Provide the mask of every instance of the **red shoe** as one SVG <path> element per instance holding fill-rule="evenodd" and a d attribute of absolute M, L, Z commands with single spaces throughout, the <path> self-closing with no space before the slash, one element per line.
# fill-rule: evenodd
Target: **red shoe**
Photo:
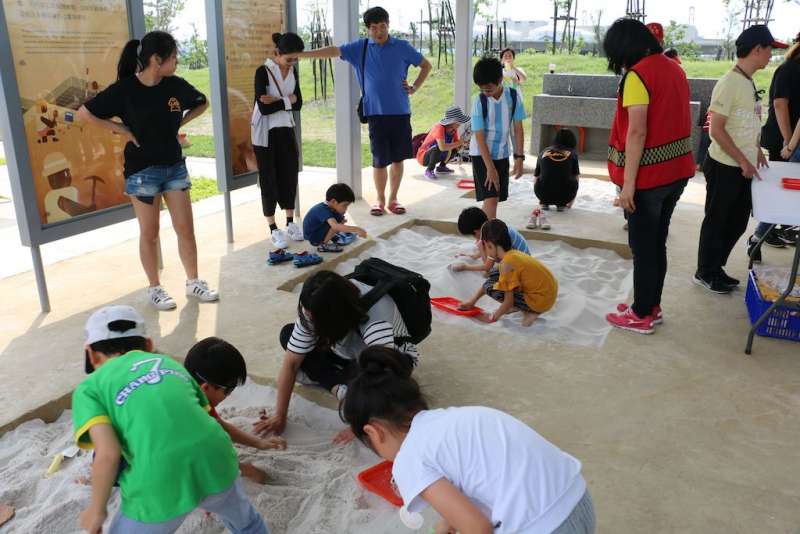
<path fill-rule="evenodd" d="M 662 310 L 660 305 L 655 305 L 652 310 L 651 315 L 653 319 L 653 325 L 658 325 L 663 323 L 663 317 Z M 617 305 L 617 311 L 621 313 L 625 312 L 629 307 L 627 304 L 621 303 Z"/>
<path fill-rule="evenodd" d="M 606 315 L 606 320 L 613 326 L 621 329 L 643 334 L 652 334 L 654 331 L 653 320 L 653 316 L 647 316 L 643 318 L 638 317 L 629 306 L 623 313 L 610 313 Z"/>

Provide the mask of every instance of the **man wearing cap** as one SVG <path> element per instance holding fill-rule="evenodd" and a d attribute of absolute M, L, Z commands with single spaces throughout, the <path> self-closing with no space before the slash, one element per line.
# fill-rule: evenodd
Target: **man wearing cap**
<path fill-rule="evenodd" d="M 464 144 L 459 137 L 458 132 L 459 126 L 470 121 L 470 117 L 465 114 L 459 106 L 451 106 L 447 110 L 443 119 L 433 126 L 422 142 L 416 154 L 416 159 L 419 164 L 426 167 L 425 177 L 433 180 L 437 179 L 437 173 L 450 173 L 454 172 L 445 165 L 456 155 L 459 148 Z"/>
<path fill-rule="evenodd" d="M 711 114 L 710 135 L 712 141 L 703 168 L 707 184 L 705 214 L 700 233 L 697 269 L 693 281 L 714 293 L 730 293 L 740 281 L 728 275 L 723 269 L 733 248 L 746 229 L 752 207 L 751 194 L 751 179 L 759 177 L 757 169 L 768 165 L 760 146 L 761 114 L 761 92 L 757 89 L 752 77 L 755 72 L 766 67 L 771 59 L 773 48 L 786 48 L 785 44 L 775 41 L 766 25 L 754 25 L 745 30 L 736 40 L 737 61 L 733 69 L 724 75 L 714 87 L 709 110 Z"/>
<path fill-rule="evenodd" d="M 241 485 L 237 456 L 229 436 L 215 420 L 207 415 L 210 405 L 202 391 L 184 368 L 170 357 L 152 353 L 153 343 L 146 335 L 144 319 L 130 306 L 109 306 L 96 311 L 86 322 L 85 371 L 90 374 L 76 389 L 72 397 L 73 422 L 76 444 L 83 449 L 95 448 L 95 458 L 92 467 L 92 494 L 90 504 L 79 516 L 80 527 L 92 534 L 101 532 L 107 513 L 107 502 L 117 477 L 122 496 L 120 510 L 110 525 L 110 533 L 135 533 L 140 534 L 174 532 L 190 512 L 199 507 L 219 515 L 232 532 L 258 534 L 268 533 L 263 520 L 244 495 Z"/>

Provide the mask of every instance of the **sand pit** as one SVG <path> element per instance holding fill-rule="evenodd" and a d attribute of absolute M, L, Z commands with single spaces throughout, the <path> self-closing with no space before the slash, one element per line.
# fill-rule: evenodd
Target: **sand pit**
<path fill-rule="evenodd" d="M 616 195 L 616 188 L 612 182 L 591 178 L 580 178 L 579 187 L 572 209 L 582 210 L 603 213 L 618 213 L 622 215 L 621 209 L 613 205 Z M 538 200 L 534 194 L 534 184 L 532 176 L 524 176 L 518 180 L 511 179 L 509 185 L 509 197 L 507 201 L 513 204 L 528 204 L 531 209 L 538 205 Z"/>
<path fill-rule="evenodd" d="M 396 508 L 359 487 L 355 477 L 358 472 L 381 460 L 358 442 L 339 447 L 330 443 L 333 435 L 344 427 L 336 412 L 295 396 L 290 406 L 289 421 L 285 435 L 289 446 L 286 451 L 258 451 L 254 449 L 238 447 L 240 460 L 253 463 L 267 471 L 269 479 L 263 487 L 246 480 L 245 486 L 251 500 L 263 515 L 272 533 L 411 533 L 400 521 Z M 5 534 L 61 534 L 78 533 L 77 516 L 89 501 L 90 487 L 75 482 L 77 478 L 90 475 L 91 454 L 84 453 L 63 463 L 61 469 L 50 478 L 43 477 L 53 457 L 71 443 L 71 416 L 68 410 L 54 423 L 46 424 L 39 420 L 26 423 L 0 437 L 0 501 L 16 506 L 16 516 L 0 530 Z M 242 428 L 249 428 L 261 408 L 274 406 L 275 389 L 249 383 L 235 391 L 219 408 L 221 416 Z M 226 532 L 221 522 L 200 512 L 193 512 L 178 531 L 182 534 L 216 534 Z M 109 516 L 113 517 L 119 504 L 116 490 L 109 505 Z M 428 509 L 424 533 L 435 523 L 435 513 Z"/>
<path fill-rule="evenodd" d="M 542 316 L 529 328 L 520 325 L 521 314 L 507 315 L 495 324 L 487 324 L 434 310 L 434 320 L 451 323 L 466 328 L 482 328 L 497 332 L 504 331 L 537 339 L 597 347 L 601 346 L 611 328 L 605 320 L 605 314 L 613 310 L 617 303 L 625 301 L 632 286 L 632 264 L 612 251 L 594 248 L 578 249 L 560 241 L 528 241 L 532 253 L 552 271 L 559 282 L 559 296 L 554 308 Z M 485 279 L 477 272 L 453 273 L 447 268 L 448 264 L 470 260 L 455 257 L 457 253 L 474 251 L 474 241 L 465 237 L 441 233 L 428 227 L 419 226 L 412 229 L 404 229 L 387 240 L 378 240 L 377 244 L 359 257 L 342 263 L 335 270 L 341 274 L 350 273 L 361 260 L 374 256 L 415 271 L 426 277 L 431 282 L 431 296 L 451 296 L 461 299 L 468 299 Z M 478 305 L 490 311 L 500 304 L 485 296 Z"/>

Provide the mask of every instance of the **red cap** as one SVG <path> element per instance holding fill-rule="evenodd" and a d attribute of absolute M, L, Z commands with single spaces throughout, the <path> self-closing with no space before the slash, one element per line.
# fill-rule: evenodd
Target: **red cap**
<path fill-rule="evenodd" d="M 664 39 L 664 30 L 661 24 L 656 22 L 652 22 L 647 24 L 646 26 L 656 38 L 660 42 L 658 43 L 663 43 Z"/>

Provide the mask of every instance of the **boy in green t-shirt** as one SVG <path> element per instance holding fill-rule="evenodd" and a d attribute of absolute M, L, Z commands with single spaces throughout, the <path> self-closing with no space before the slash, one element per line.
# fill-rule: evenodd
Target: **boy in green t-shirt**
<path fill-rule="evenodd" d="M 107 504 L 122 457 L 127 465 L 119 474 L 121 505 L 108 530 L 112 534 L 141 534 L 174 532 L 193 509 L 200 508 L 218 515 L 232 533 L 264 534 L 268 532 L 263 520 L 244 495 L 240 480 L 236 453 L 229 437 L 218 423 L 208 415 L 210 406 L 201 389 L 182 366 L 167 356 L 152 353 L 152 340 L 146 337 L 144 319 L 130 306 L 109 306 L 95 312 L 86 323 L 86 372 L 92 374 L 77 387 L 72 398 L 73 421 L 76 442 L 80 448 L 95 448 L 96 454 L 92 467 L 92 502 L 79 516 L 80 527 L 92 534 L 101 532 L 107 516 Z"/>

